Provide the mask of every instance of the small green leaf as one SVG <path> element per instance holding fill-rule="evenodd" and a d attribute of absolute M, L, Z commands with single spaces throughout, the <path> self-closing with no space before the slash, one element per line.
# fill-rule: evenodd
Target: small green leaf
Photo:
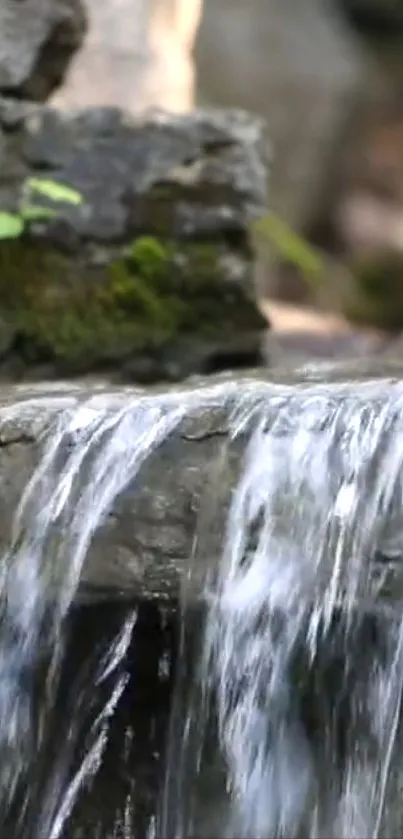
<path fill-rule="evenodd" d="M 21 214 L 23 218 L 26 222 L 32 222 L 44 220 L 55 217 L 57 214 L 55 210 L 43 206 L 32 204 L 24 204 L 21 210 Z"/>
<path fill-rule="evenodd" d="M 4 212 L 0 212 L 0 240 L 13 239 L 19 238 L 22 234 L 24 230 L 24 223 L 21 217 L 15 214 Z"/>
<path fill-rule="evenodd" d="M 72 188 L 54 181 L 46 179 L 31 178 L 26 181 L 26 189 L 28 194 L 31 192 L 35 192 L 40 194 L 52 201 L 63 203 L 67 203 L 75 205 L 79 205 L 83 203 L 83 198 L 81 194 Z"/>

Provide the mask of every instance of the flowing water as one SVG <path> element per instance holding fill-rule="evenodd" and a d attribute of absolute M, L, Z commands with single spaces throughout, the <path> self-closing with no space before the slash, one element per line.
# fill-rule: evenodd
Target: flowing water
<path fill-rule="evenodd" d="M 213 386 L 146 395 L 132 391 L 112 392 L 17 393 L 0 407 L 0 431 L 28 413 L 35 424 L 45 402 L 52 419 L 43 440 L 43 452 L 15 511 L 11 536 L 1 563 L 0 706 L 0 828 L 14 839 L 79 839 L 90 834 L 103 839 L 248 837 L 252 839 L 395 837 L 403 833 L 403 778 L 399 746 L 403 663 L 403 573 L 398 577 L 403 553 L 403 385 L 392 380 L 301 382 L 285 385 L 246 379 L 238 384 L 224 380 Z M 142 701 L 145 652 L 140 653 L 140 624 L 147 605 L 121 605 L 109 622 L 102 611 L 96 621 L 74 617 L 82 570 L 93 537 L 127 487 L 140 488 L 144 463 L 183 422 L 206 406 L 219 407 L 229 416 L 229 431 L 203 496 L 183 591 L 182 628 L 164 783 L 162 746 L 166 738 L 170 688 L 159 703 L 161 684 L 168 683 L 162 647 L 149 691 Z M 195 594 L 205 605 L 198 632 L 189 631 Z M 152 759 L 159 768 L 144 780 L 144 769 Z M 140 791 L 149 782 L 153 791 L 148 797 Z M 223 498 L 229 513 L 222 522 Z"/>
<path fill-rule="evenodd" d="M 398 806 L 402 778 L 398 744 L 403 668 L 403 626 L 398 584 L 393 571 L 402 559 L 403 427 L 403 386 L 378 384 L 299 389 L 286 393 L 267 392 L 260 400 L 247 399 L 234 411 L 233 438 L 249 427 L 252 432 L 230 508 L 221 564 L 206 575 L 205 594 L 209 606 L 202 639 L 201 658 L 191 694 L 182 687 L 185 698 L 177 714 L 182 745 L 182 772 L 167 788 L 165 836 L 286 837 L 333 837 L 337 839 L 403 835 L 402 808 Z M 173 816 L 169 811 L 169 800 L 174 801 Z"/>

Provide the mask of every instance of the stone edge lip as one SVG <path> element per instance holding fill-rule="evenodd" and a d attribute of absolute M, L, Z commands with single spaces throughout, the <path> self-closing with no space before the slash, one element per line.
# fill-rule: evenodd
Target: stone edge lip
<path fill-rule="evenodd" d="M 117 500 L 105 526 L 96 533 L 85 564 L 78 596 L 83 602 L 117 597 L 151 599 L 166 604 L 177 602 L 192 551 L 201 511 L 206 500 L 206 487 L 212 485 L 212 472 L 233 433 L 233 410 L 245 408 L 244 418 L 270 402 L 272 408 L 290 397 L 302 403 L 308 398 L 343 399 L 347 395 L 356 399 L 383 403 L 387 393 L 395 405 L 403 404 L 403 370 L 397 378 L 371 378 L 358 382 L 346 376 L 344 381 L 322 384 L 315 381 L 285 384 L 263 375 L 235 379 L 219 377 L 177 389 L 147 391 L 96 387 L 87 384 L 27 387 L 16 386 L 0 390 L 0 508 L 1 548 L 7 547 L 16 506 L 33 471 L 40 461 L 45 442 L 62 415 L 89 401 L 104 411 L 115 410 L 140 396 L 147 401 L 158 402 L 162 407 L 185 402 L 185 413 L 177 428 L 146 462 L 135 489 L 128 487 Z M 215 534 L 209 535 L 210 556 L 220 556 L 229 498 L 241 465 L 248 429 L 245 425 L 244 430 L 230 446 L 230 456 L 211 489 L 218 494 L 214 507 Z M 191 599 L 200 600 L 200 581 L 203 577 L 203 562 L 211 560 L 198 556 Z M 69 447 L 75 443 L 73 434 L 67 441 Z"/>
<path fill-rule="evenodd" d="M 131 401 L 135 404 L 138 398 L 157 402 L 163 406 L 187 401 L 187 414 L 181 425 L 191 436 L 201 417 L 217 417 L 217 410 L 225 423 L 221 433 L 229 433 L 229 412 L 232 407 L 243 402 L 251 404 L 275 398 L 300 397 L 303 401 L 308 396 L 327 396 L 331 399 L 343 399 L 347 395 L 360 399 L 377 401 L 393 391 L 403 394 L 403 362 L 371 359 L 360 362 L 314 363 L 290 370 L 280 368 L 276 371 L 251 370 L 238 377 L 230 373 L 202 377 L 174 386 L 145 388 L 115 385 L 107 380 L 52 381 L 29 384 L 0 384 L 0 448 L 18 443 L 41 443 L 65 411 L 73 411 L 89 400 L 95 409 L 112 411 Z M 203 433 L 195 431 L 195 439 L 212 434 L 208 429 Z"/>

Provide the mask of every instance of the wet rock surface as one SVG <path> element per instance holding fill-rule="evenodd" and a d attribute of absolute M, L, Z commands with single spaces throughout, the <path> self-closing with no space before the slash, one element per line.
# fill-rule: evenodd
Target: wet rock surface
<path fill-rule="evenodd" d="M 197 601 L 202 593 L 207 565 L 220 558 L 231 494 L 240 476 L 245 448 L 252 426 L 248 425 L 240 436 L 232 440 L 234 406 L 252 395 L 256 405 L 270 393 L 277 397 L 293 384 L 296 397 L 301 384 L 328 400 L 327 404 L 342 403 L 350 397 L 364 399 L 370 407 L 384 404 L 394 379 L 401 377 L 402 365 L 384 362 L 320 371 L 312 368 L 310 380 L 308 373 L 292 376 L 280 375 L 271 382 L 257 375 L 225 381 L 221 378 L 201 380 L 195 386 L 193 406 L 176 428 L 143 464 L 138 478 L 121 492 L 93 538 L 80 581 L 79 601 L 88 603 L 110 597 L 123 598 L 132 597 L 172 604 L 177 601 L 184 575 L 188 570 L 199 527 L 203 529 L 203 550 L 193 559 L 191 583 L 186 596 Z M 9 407 L 2 421 L 0 439 L 0 523 L 1 545 L 6 548 L 10 535 L 10 527 L 23 490 L 42 455 L 44 440 L 64 413 L 78 405 L 91 391 L 85 386 L 81 389 L 59 392 L 11 388 L 3 394 L 2 401 Z M 389 592 L 400 599 L 403 586 L 398 564 L 388 560 L 383 569 Z M 134 394 L 129 388 L 125 392 L 100 391 L 100 399 L 110 401 L 111 407 L 126 404 Z M 65 437 L 65 457 L 69 455 L 80 441 L 72 434 Z M 170 405 L 175 388 L 154 396 L 162 404 Z M 319 383 L 323 380 L 328 383 L 321 392 Z M 298 404 L 293 422 L 299 422 Z M 217 392 L 209 390 L 212 383 L 218 386 Z M 273 398 L 273 416 L 277 404 Z"/>
<path fill-rule="evenodd" d="M 81 839 L 86 835 L 124 835 L 129 831 L 146 837 L 155 822 L 162 793 L 174 676 L 174 666 L 178 628 L 164 620 L 156 605 L 135 603 L 121 604 L 110 602 L 74 609 L 69 617 L 65 652 L 59 686 L 52 711 L 47 720 L 47 738 L 35 766 L 29 800 L 31 824 L 35 824 L 40 814 L 40 805 L 57 769 L 61 754 L 65 755 L 67 774 L 70 781 L 79 769 L 91 739 L 91 728 L 108 701 L 119 678 L 125 679 L 126 685 L 118 703 L 108 730 L 107 742 L 99 770 L 78 797 L 62 833 L 64 839 Z M 124 622 L 134 610 L 137 616 L 130 646 L 118 669 L 101 684 L 97 680 L 102 660 L 106 658 Z"/>
<path fill-rule="evenodd" d="M 78 206 L 59 202 L 52 217 L 32 223 L 21 239 L 0 242 L 0 316 L 7 325 L 1 344 L 0 374 L 23 378 L 30 371 L 71 375 L 102 369 L 118 369 L 126 378 L 142 382 L 182 378 L 190 374 L 259 363 L 262 336 L 268 325 L 255 304 L 253 281 L 253 258 L 249 234 L 250 220 L 265 208 L 267 168 L 263 149 L 264 123 L 241 111 L 200 110 L 182 118 L 156 111 L 135 119 L 113 107 L 70 112 L 9 100 L 0 100 L 0 210 L 11 211 L 16 209 L 28 177 L 46 178 L 73 188 L 82 197 Z"/>
<path fill-rule="evenodd" d="M 0 94 L 42 101 L 46 99 L 54 89 L 60 85 L 72 56 L 82 44 L 87 26 L 86 14 L 81 0 L 25 0 L 21 3 L 16 0 L 2 0 L 0 8 Z"/>
<path fill-rule="evenodd" d="M 207 550 L 218 551 L 223 532 L 230 489 L 237 473 L 242 447 L 236 446 L 223 472 L 221 455 L 229 436 L 232 399 L 225 406 L 215 405 L 194 410 L 149 458 L 142 468 L 140 481 L 134 481 L 117 499 L 94 538 L 80 582 L 79 601 L 88 603 L 110 597 L 135 597 L 169 604 L 177 601 L 183 572 L 187 568 L 201 507 L 212 504 L 214 517 L 209 526 L 210 536 L 203 540 Z M 0 444 L 0 512 L 1 544 L 5 547 L 10 534 L 9 527 L 23 490 L 40 459 L 44 442 L 64 412 L 75 404 L 76 398 L 72 395 L 18 404 L 2 425 Z M 75 435 L 66 436 L 65 457 L 75 448 Z M 199 571 L 204 574 L 205 566 L 201 558 Z M 199 577 L 196 572 L 194 583 L 197 591 Z"/>

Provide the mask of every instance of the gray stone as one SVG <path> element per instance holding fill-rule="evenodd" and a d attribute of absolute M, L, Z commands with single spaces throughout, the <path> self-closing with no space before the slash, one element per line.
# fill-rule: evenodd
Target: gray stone
<path fill-rule="evenodd" d="M 42 175 L 69 184 L 85 197 L 85 206 L 73 211 L 64 219 L 73 237 L 101 243 L 119 242 L 141 232 L 192 237 L 195 233 L 218 236 L 237 231 L 242 235 L 249 217 L 264 207 L 267 183 L 263 143 L 265 128 L 263 121 L 239 111 L 199 110 L 190 115 L 178 116 L 152 110 L 137 119 L 116 108 L 89 108 L 82 111 L 61 112 L 47 107 L 27 108 L 24 113 L 19 103 L 15 103 L 14 130 L 10 128 L 13 121 L 13 105 L 0 101 L 0 127 L 3 131 L 5 153 L 1 161 L 1 170 L 8 176 L 0 179 L 0 190 L 7 188 L 11 202 L 17 198 L 22 184 L 10 182 L 9 166 L 18 156 L 27 176 Z M 167 218 L 161 218 L 163 209 Z"/>
<path fill-rule="evenodd" d="M 261 340 L 267 324 L 255 301 L 250 221 L 265 209 L 267 178 L 263 121 L 239 111 L 198 110 L 182 117 L 154 110 L 136 118 L 116 108 L 97 108 L 70 112 L 8 100 L 0 100 L 0 209 L 8 211 L 18 208 L 27 177 L 45 178 L 73 187 L 82 196 L 82 204 L 52 204 L 56 215 L 30 226 L 30 235 L 19 242 L 0 243 L 0 313 L 17 325 L 16 341 L 29 363 L 52 362 L 57 373 L 80 373 L 111 364 L 135 380 L 152 381 L 165 377 L 177 379 L 198 372 L 259 362 Z M 164 283 L 137 254 L 137 243 L 145 237 L 162 248 L 164 259 Z"/>
<path fill-rule="evenodd" d="M 135 114 L 150 105 L 181 112 L 191 111 L 195 101 L 226 107 L 241 107 L 263 116 L 268 121 L 275 157 L 270 194 L 270 206 L 299 229 L 309 225 L 321 210 L 321 201 L 337 166 L 341 146 L 349 142 L 351 114 L 367 95 L 371 86 L 367 58 L 360 43 L 346 23 L 339 7 L 341 0 L 232 0 L 102 0 L 85 0 L 89 21 L 89 33 L 83 48 L 74 58 L 66 81 L 52 101 L 59 106 L 118 105 Z M 196 96 L 194 92 L 194 75 L 196 79 Z"/>
<path fill-rule="evenodd" d="M 291 225 L 301 229 L 315 222 L 322 212 L 322 200 L 327 201 L 329 183 L 337 172 L 340 149 L 350 142 L 350 117 L 372 87 L 362 46 L 344 20 L 337 0 L 266 0 L 149 0 L 85 0 L 89 21 L 89 33 L 83 48 L 74 58 L 64 85 L 51 101 L 59 106 L 118 105 L 135 114 L 152 105 L 178 112 L 190 111 L 196 102 L 228 107 L 241 107 L 263 116 L 268 122 L 275 158 L 271 182 L 270 207 L 287 218 Z"/>
<path fill-rule="evenodd" d="M 0 7 L 0 93 L 34 100 L 43 101 L 60 85 L 72 56 L 81 45 L 86 31 L 86 17 L 81 0 L 2 0 Z"/>

